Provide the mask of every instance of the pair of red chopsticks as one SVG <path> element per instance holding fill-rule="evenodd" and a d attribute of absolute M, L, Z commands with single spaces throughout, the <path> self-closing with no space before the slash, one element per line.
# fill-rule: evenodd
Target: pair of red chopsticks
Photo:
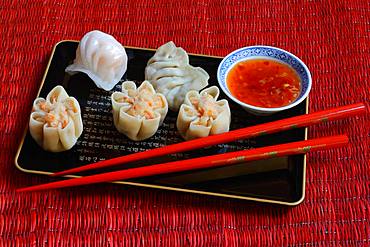
<path fill-rule="evenodd" d="M 307 152 L 342 146 L 348 143 L 348 137 L 345 135 L 334 136 L 271 146 L 253 149 L 202 157 L 193 159 L 183 160 L 111 172 L 39 185 L 18 189 L 18 192 L 42 190 L 91 184 L 95 183 L 106 182 L 177 172 L 230 165 L 244 161 L 249 161 L 289 155 L 308 153 Z M 197 149 L 209 146 L 253 137 L 265 134 L 269 134 L 294 128 L 305 127 L 313 125 L 318 123 L 340 119 L 364 113 L 365 109 L 364 104 L 360 103 L 289 118 L 245 128 L 231 131 L 225 133 L 184 142 L 115 158 L 52 174 L 52 176 L 60 176 L 100 168 L 115 166 L 130 162 L 181 152 Z"/>

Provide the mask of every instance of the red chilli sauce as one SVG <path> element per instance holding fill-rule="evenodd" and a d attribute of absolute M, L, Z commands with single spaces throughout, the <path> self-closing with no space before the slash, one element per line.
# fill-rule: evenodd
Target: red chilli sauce
<path fill-rule="evenodd" d="M 287 105 L 296 100 L 300 93 L 301 87 L 301 82 L 299 77 L 295 70 L 288 65 L 271 59 L 252 59 L 239 62 L 229 71 L 227 78 L 227 85 L 232 95 L 242 102 L 258 107 L 271 108 L 282 107 Z"/>

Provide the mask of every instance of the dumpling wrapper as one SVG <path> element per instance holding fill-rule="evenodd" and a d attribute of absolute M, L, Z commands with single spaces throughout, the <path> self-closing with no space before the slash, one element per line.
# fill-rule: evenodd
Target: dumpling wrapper
<path fill-rule="evenodd" d="M 33 138 L 44 150 L 54 152 L 59 152 L 68 150 L 75 145 L 83 130 L 83 127 L 80 107 L 78 102 L 75 98 L 67 96 L 68 95 L 62 86 L 57 86 L 51 90 L 45 99 L 40 97 L 34 100 L 32 112 L 30 116 L 29 125 L 30 133 Z"/>
<path fill-rule="evenodd" d="M 84 35 L 80 42 L 76 52 L 76 57 L 73 64 L 66 67 L 66 72 L 73 74 L 79 72 L 86 73 L 94 82 L 98 87 L 108 91 L 112 89 L 120 81 L 127 69 L 127 64 L 128 58 L 124 47 L 112 36 L 100 31 L 95 30 Z"/>
<path fill-rule="evenodd" d="M 219 88 L 213 85 L 212 87 L 205 89 L 199 93 L 196 91 L 191 91 L 187 93 L 184 102 L 181 106 L 179 112 L 176 124 L 179 132 L 182 137 L 187 140 L 223 133 L 229 131 L 231 119 L 231 114 L 228 101 L 224 99 L 217 101 L 219 94 Z"/>
<path fill-rule="evenodd" d="M 171 41 L 158 48 L 153 57 L 149 60 L 146 68 L 145 69 L 145 79 L 149 81 L 153 85 L 157 92 L 162 93 L 166 97 L 170 109 L 174 111 L 178 111 L 179 107 L 184 102 L 185 94 L 191 90 L 199 91 L 208 85 L 209 74 L 205 70 L 199 67 L 194 67 L 189 64 L 188 54 L 180 47 L 176 47 L 174 43 Z"/>
<path fill-rule="evenodd" d="M 168 106 L 166 98 L 162 94 L 156 93 L 152 85 L 147 81 L 145 81 L 137 88 L 135 83 L 131 81 L 125 81 L 122 85 L 122 92 L 114 92 L 111 97 L 113 112 L 114 125 L 119 132 L 124 134 L 132 140 L 137 141 L 143 140 L 149 138 L 154 135 L 163 121 L 168 111 Z"/>

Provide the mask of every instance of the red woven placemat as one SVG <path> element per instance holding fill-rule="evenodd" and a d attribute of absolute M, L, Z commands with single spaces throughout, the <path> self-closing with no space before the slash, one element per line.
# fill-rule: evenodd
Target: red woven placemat
<path fill-rule="evenodd" d="M 112 34 L 125 45 L 155 48 L 171 39 L 189 52 L 216 55 L 224 55 L 239 47 L 257 44 L 277 46 L 292 52 L 308 64 L 313 75 L 313 85 L 310 101 L 310 112 L 346 104 L 369 101 L 369 87 L 368 76 L 370 64 L 370 3 L 364 0 L 348 1 L 329 0 L 325 1 L 265 0 L 235 1 L 199 1 L 141 0 L 129 2 L 76 0 L 65 4 L 58 1 L 13 1 L 1 0 L 0 5 L 0 66 L 0 205 L 0 246 L 19 246 L 28 244 L 36 246 L 112 246 L 124 244 L 134 246 L 164 246 L 273 245 L 277 246 L 286 245 L 370 245 L 369 208 L 369 149 L 370 115 L 312 127 L 309 131 L 310 138 L 347 132 L 351 139 L 350 147 L 319 152 L 308 156 L 306 200 L 297 207 L 288 208 L 271 205 L 259 205 L 249 202 L 117 185 L 103 185 L 27 194 L 15 194 L 15 188 L 51 181 L 46 177 L 22 173 L 14 167 L 13 161 L 23 130 L 27 123 L 32 101 L 35 97 L 53 45 L 61 39 L 78 39 L 87 31 L 98 29 Z"/>

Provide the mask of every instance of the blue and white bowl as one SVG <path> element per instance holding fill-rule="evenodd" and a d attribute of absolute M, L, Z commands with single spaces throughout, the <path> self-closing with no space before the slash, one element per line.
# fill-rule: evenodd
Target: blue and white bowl
<path fill-rule="evenodd" d="M 311 89 L 312 83 L 311 73 L 305 64 L 296 56 L 282 49 L 268 46 L 251 46 L 247 47 L 244 47 L 234 51 L 226 56 L 221 62 L 218 68 L 217 75 L 218 81 L 221 88 L 226 95 L 235 102 L 242 106 L 246 110 L 251 113 L 258 115 L 267 115 L 294 107 L 303 101 L 308 95 Z M 301 79 L 301 90 L 297 99 L 288 105 L 276 108 L 267 108 L 255 106 L 242 102 L 232 95 L 227 86 L 227 81 L 226 83 L 227 76 L 231 69 L 239 62 L 251 59 L 255 59 L 257 58 L 264 58 L 273 59 L 287 64 L 295 70 Z"/>

